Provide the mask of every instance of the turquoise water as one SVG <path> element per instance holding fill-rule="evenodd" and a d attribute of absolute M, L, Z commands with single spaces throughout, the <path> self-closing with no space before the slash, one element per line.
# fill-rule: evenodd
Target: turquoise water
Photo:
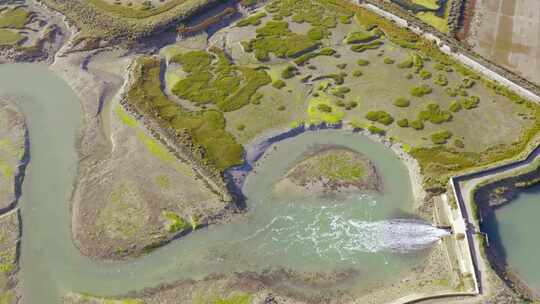
<path fill-rule="evenodd" d="M 381 282 L 396 282 L 401 276 L 423 261 L 424 250 L 441 236 L 441 231 L 421 222 L 395 219 L 407 217 L 412 205 L 410 181 L 405 166 L 387 148 L 359 135 L 336 130 L 309 132 L 276 144 L 258 163 L 255 174 L 248 176 L 244 189 L 247 199 L 248 212 L 230 223 L 199 230 L 148 255 L 128 262 L 97 262 L 80 255 L 71 240 L 69 200 L 77 167 L 75 145 L 77 132 L 81 126 L 81 110 L 76 96 L 68 86 L 45 66 L 17 64 L 13 65 L 0 65 L 0 93 L 19 96 L 19 104 L 28 121 L 31 160 L 23 187 L 21 202 L 23 229 L 21 265 L 21 277 L 25 303 L 51 304 L 59 302 L 59 297 L 68 290 L 103 295 L 113 295 L 187 278 L 201 278 L 209 274 L 286 268 L 299 272 L 321 272 L 328 273 L 352 269 L 359 274 L 346 284 L 332 287 L 359 293 Z M 297 200 L 273 197 L 272 186 L 311 146 L 320 144 L 334 144 L 346 146 L 365 154 L 378 168 L 384 184 L 383 193 L 363 193 L 337 199 Z M 304 293 L 318 293 L 322 290 L 303 288 Z"/>
<path fill-rule="evenodd" d="M 498 251 L 504 255 L 509 266 L 520 275 L 520 277 L 531 287 L 540 293 L 540 262 L 538 258 L 540 255 L 540 248 L 538 240 L 538 233 L 540 230 L 540 223 L 537 218 L 540 213 L 540 184 L 533 187 L 523 190 L 518 197 L 508 204 L 495 210 L 495 217 L 493 221 L 486 223 L 484 230 L 488 233 L 491 243 L 499 245 Z"/>

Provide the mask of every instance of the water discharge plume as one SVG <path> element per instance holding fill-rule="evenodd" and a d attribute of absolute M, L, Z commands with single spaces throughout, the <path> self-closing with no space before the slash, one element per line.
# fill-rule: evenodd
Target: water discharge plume
<path fill-rule="evenodd" d="M 329 206 L 313 207 L 294 203 L 284 207 L 286 215 L 277 215 L 265 226 L 257 230 L 248 237 L 243 239 L 242 242 L 258 241 L 259 245 L 254 247 L 254 254 L 261 255 L 285 256 L 291 252 L 302 251 L 305 258 L 318 261 L 337 259 L 354 263 L 358 262 L 358 254 L 367 253 L 409 253 L 429 248 L 443 237 L 450 234 L 447 230 L 437 228 L 424 221 L 411 219 L 392 219 L 372 221 L 368 217 L 360 219 L 350 216 L 339 203 Z M 304 216 L 311 213 L 311 216 Z"/>

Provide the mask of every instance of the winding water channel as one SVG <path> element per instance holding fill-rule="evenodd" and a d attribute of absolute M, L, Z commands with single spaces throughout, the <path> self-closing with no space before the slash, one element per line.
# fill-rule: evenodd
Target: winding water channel
<path fill-rule="evenodd" d="M 148 255 L 129 262 L 97 262 L 82 256 L 71 241 L 69 201 L 77 166 L 76 135 L 81 125 L 81 111 L 79 101 L 68 85 L 45 66 L 24 64 L 0 65 L 0 95 L 17 96 L 28 123 L 30 138 L 30 162 L 24 183 L 21 201 L 23 228 L 21 266 L 21 277 L 26 303 L 54 304 L 60 302 L 59 298 L 65 291 L 76 291 L 104 295 L 113 295 L 186 278 L 201 278 L 216 271 L 225 273 L 280 268 L 292 269 L 298 272 L 323 272 L 328 273 L 353 269 L 358 275 L 344 286 L 338 286 L 358 293 L 378 283 L 395 281 L 423 261 L 426 248 L 441 236 L 441 231 L 421 222 L 395 219 L 404 217 L 412 208 L 411 184 L 405 167 L 393 153 L 383 146 L 357 134 L 334 131 L 309 132 L 276 144 L 258 163 L 257 173 L 249 176 L 244 187 L 249 211 L 245 217 L 230 223 L 197 231 Z M 372 160 L 378 168 L 384 183 L 384 193 L 367 193 L 354 195 L 338 201 L 328 199 L 306 200 L 277 199 L 272 193 L 272 184 L 314 144 L 334 144 L 346 146 L 362 153 Z"/>

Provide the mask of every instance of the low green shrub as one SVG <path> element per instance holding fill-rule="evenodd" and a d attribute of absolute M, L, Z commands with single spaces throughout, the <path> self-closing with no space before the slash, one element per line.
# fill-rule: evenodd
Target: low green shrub
<path fill-rule="evenodd" d="M 348 34 L 345 39 L 346 44 L 350 44 L 367 43 L 379 38 L 379 37 L 380 36 L 373 32 L 363 31 L 356 31 L 358 32 L 353 32 Z"/>
<path fill-rule="evenodd" d="M 463 108 L 468 110 L 473 109 L 477 107 L 480 101 L 480 98 L 477 96 L 471 96 L 469 97 L 460 99 L 460 103 Z"/>
<path fill-rule="evenodd" d="M 432 88 L 425 84 L 421 84 L 423 85 L 413 87 L 410 92 L 411 95 L 417 97 L 421 97 L 431 93 L 432 92 Z"/>
<path fill-rule="evenodd" d="M 398 107 L 408 107 L 410 105 L 410 101 L 407 99 L 403 97 L 399 97 L 394 101 L 394 105 Z"/>
<path fill-rule="evenodd" d="M 465 146 L 462 140 L 458 139 L 455 139 L 453 143 L 455 147 L 460 148 L 464 148 Z"/>
<path fill-rule="evenodd" d="M 363 52 L 367 50 L 373 49 L 377 49 L 384 44 L 383 42 L 379 40 L 377 40 L 364 44 L 355 45 L 351 46 L 351 50 L 355 52 L 359 52 L 359 53 Z"/>
<path fill-rule="evenodd" d="M 452 115 L 449 111 L 441 110 L 439 105 L 434 103 L 430 103 L 424 108 L 426 109 L 421 111 L 418 115 L 418 119 L 422 121 L 428 121 L 434 124 L 441 124 L 441 123 L 450 121 L 452 119 Z"/>
<path fill-rule="evenodd" d="M 169 233 L 175 233 L 183 231 L 187 229 L 190 229 L 191 227 L 190 223 L 189 223 L 177 214 L 173 212 L 168 211 L 164 211 L 163 215 L 167 220 L 167 224 L 166 228 Z"/>
<path fill-rule="evenodd" d="M 307 36 L 311 39 L 315 41 L 318 41 L 328 37 L 330 34 L 327 28 L 320 26 L 311 27 L 307 34 Z"/>
<path fill-rule="evenodd" d="M 261 19 L 267 16 L 267 14 L 263 11 L 261 11 L 237 22 L 236 25 L 238 27 L 243 27 L 251 25 L 252 26 L 257 26 L 261 24 Z"/>
<path fill-rule="evenodd" d="M 295 74 L 297 70 L 297 68 L 291 65 L 288 65 L 281 73 L 281 77 L 285 79 L 289 79 L 295 76 Z"/>
<path fill-rule="evenodd" d="M 442 74 L 437 74 L 436 79 L 435 77 L 434 83 L 440 86 L 446 86 L 448 84 L 448 80 L 446 76 Z"/>
<path fill-rule="evenodd" d="M 371 134 L 384 135 L 386 133 L 384 129 L 378 127 L 373 125 L 369 125 L 367 129 Z"/>
<path fill-rule="evenodd" d="M 385 58 L 384 58 L 383 62 L 386 64 L 394 64 L 395 62 L 395 60 L 391 58 L 387 57 Z"/>
<path fill-rule="evenodd" d="M 286 86 L 286 84 L 283 80 L 279 79 L 275 81 L 272 84 L 273 87 L 277 89 L 281 89 Z"/>
<path fill-rule="evenodd" d="M 336 65 L 337 68 L 342 70 L 346 68 L 347 67 L 347 63 L 341 63 Z"/>
<path fill-rule="evenodd" d="M 359 77 L 363 75 L 363 72 L 360 70 L 356 70 L 352 72 L 352 75 L 355 77 Z"/>
<path fill-rule="evenodd" d="M 398 68 L 405 69 L 412 68 L 413 64 L 413 60 L 410 58 L 398 63 Z"/>
<path fill-rule="evenodd" d="M 380 123 L 384 125 L 391 125 L 394 120 L 392 116 L 388 113 L 384 111 L 370 111 L 366 114 L 366 118 L 371 121 Z"/>
<path fill-rule="evenodd" d="M 421 70 L 419 74 L 422 79 L 426 80 L 431 78 L 432 77 L 432 73 L 426 70 Z"/>
<path fill-rule="evenodd" d="M 254 52 L 256 59 L 260 61 L 267 61 L 270 59 L 269 54 L 273 53 L 276 56 L 280 58 L 292 58 L 297 57 L 309 50 L 317 48 L 320 43 L 311 39 L 307 36 L 294 33 L 290 30 L 287 22 L 283 21 L 269 21 L 264 26 L 257 28 L 256 32 L 257 34 L 256 38 L 250 40 L 244 50 Z"/>
<path fill-rule="evenodd" d="M 459 112 L 462 108 L 461 103 L 457 101 L 452 101 L 449 107 L 449 109 L 450 111 L 456 113 L 454 112 Z"/>
<path fill-rule="evenodd" d="M 460 91 L 456 88 L 447 87 L 445 90 L 446 94 L 450 97 L 454 97 L 458 96 L 459 92 Z"/>
<path fill-rule="evenodd" d="M 300 66 L 310 62 L 308 61 L 312 59 L 319 56 L 331 56 L 337 53 L 336 52 L 335 50 L 331 48 L 323 48 L 319 51 L 316 51 L 307 53 L 302 55 L 294 60 L 294 63 Z M 313 69 L 309 65 L 308 68 Z"/>
<path fill-rule="evenodd" d="M 369 65 L 370 62 L 367 60 L 360 58 L 357 61 L 357 65 L 361 66 L 365 66 Z"/>
<path fill-rule="evenodd" d="M 444 144 L 452 137 L 452 133 L 450 131 L 444 130 L 442 131 L 436 132 L 432 134 L 431 135 L 430 137 L 433 143 L 439 145 Z"/>
<path fill-rule="evenodd" d="M 475 84 L 476 83 L 475 80 L 468 78 L 464 78 L 462 84 L 463 87 L 469 89 L 467 88 L 472 88 Z"/>
<path fill-rule="evenodd" d="M 404 128 L 409 127 L 409 123 L 408 119 L 404 118 L 403 119 L 399 119 L 397 122 L 397 125 L 400 127 Z"/>
<path fill-rule="evenodd" d="M 0 13 L 0 28 L 5 28 L 20 29 L 24 28 L 24 26 L 30 22 L 32 15 L 29 11 L 22 7 L 15 8 L 8 8 Z"/>
<path fill-rule="evenodd" d="M 330 89 L 329 93 L 337 97 L 343 98 L 346 96 L 344 95 L 348 93 L 351 91 L 350 88 L 342 86 L 337 86 L 331 89 Z"/>
<path fill-rule="evenodd" d="M 410 121 L 410 125 L 413 129 L 418 130 L 422 130 L 424 127 L 424 125 L 422 121 L 420 120 L 413 120 L 415 121 Z"/>

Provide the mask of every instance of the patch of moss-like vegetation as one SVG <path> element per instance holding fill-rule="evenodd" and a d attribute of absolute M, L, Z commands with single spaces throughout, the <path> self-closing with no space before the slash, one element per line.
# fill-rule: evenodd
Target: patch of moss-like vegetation
<path fill-rule="evenodd" d="M 198 104 L 214 103 L 221 111 L 234 111 L 248 104 L 250 100 L 260 87 L 267 85 L 271 82 L 270 76 L 263 70 L 237 66 L 232 63 L 220 49 L 212 48 L 211 53 L 204 51 L 193 51 L 178 54 L 171 58 L 171 61 L 181 64 L 183 69 L 188 75 L 176 83 L 172 89 L 173 93 L 182 98 Z"/>
<path fill-rule="evenodd" d="M 387 132 L 385 130 L 374 125 L 369 125 L 367 129 L 371 134 L 379 135 L 383 135 Z"/>
<path fill-rule="evenodd" d="M 23 40 L 24 37 L 19 33 L 8 29 L 0 29 L 0 45 L 15 45 L 19 43 Z"/>
<path fill-rule="evenodd" d="M 299 56 L 306 52 L 317 48 L 320 44 L 320 43 L 311 39 L 307 36 L 298 34 L 291 31 L 287 22 L 283 21 L 269 21 L 263 26 L 256 29 L 257 37 L 244 45 L 244 49 L 248 52 L 253 52 L 256 58 L 260 61 L 266 61 L 270 60 L 270 53 L 280 58 L 294 58 Z"/>
<path fill-rule="evenodd" d="M 351 50 L 355 52 L 359 52 L 359 53 L 363 52 L 367 50 L 372 50 L 377 49 L 383 45 L 384 44 L 383 42 L 379 40 L 375 40 L 368 43 L 360 44 L 351 46 Z"/>
<path fill-rule="evenodd" d="M 212 302 L 210 303 L 215 304 L 251 304 L 252 302 L 252 298 L 253 298 L 250 294 L 240 293 L 238 294 L 234 294 L 224 298 L 214 298 Z"/>
<path fill-rule="evenodd" d="M 426 80 L 431 78 L 432 77 L 432 73 L 426 70 L 421 70 L 419 74 L 422 79 Z"/>
<path fill-rule="evenodd" d="M 414 120 L 410 122 L 410 126 L 414 129 L 417 130 L 422 130 L 424 129 L 424 125 L 422 121 L 420 120 Z"/>
<path fill-rule="evenodd" d="M 392 124 L 394 120 L 392 116 L 388 113 L 384 111 L 371 111 L 366 114 L 366 119 L 370 120 L 371 121 L 380 123 L 384 125 L 388 125 Z"/>
<path fill-rule="evenodd" d="M 281 89 L 285 87 L 286 85 L 286 84 L 283 80 L 279 79 L 275 81 L 272 84 L 273 87 L 277 89 Z"/>
<path fill-rule="evenodd" d="M 360 58 L 360 59 L 357 60 L 357 65 L 362 66 L 368 66 L 370 62 L 368 60 Z"/>
<path fill-rule="evenodd" d="M 410 105 L 410 101 L 402 96 L 394 101 L 394 105 L 398 107 L 408 107 Z"/>
<path fill-rule="evenodd" d="M 468 110 L 473 109 L 477 107 L 480 101 L 480 98 L 476 96 L 468 96 L 470 97 L 460 99 L 460 103 L 463 108 Z"/>
<path fill-rule="evenodd" d="M 452 101 L 450 104 L 449 109 L 450 111 L 455 113 L 460 111 L 462 108 L 461 103 L 457 101 Z"/>
<path fill-rule="evenodd" d="M 343 86 L 337 86 L 335 87 L 330 89 L 328 92 L 333 95 L 340 98 L 344 98 L 346 96 L 344 95 L 348 93 L 351 91 L 350 88 Z"/>
<path fill-rule="evenodd" d="M 191 224 L 185 220 L 180 216 L 177 214 L 173 212 L 168 211 L 164 211 L 163 216 L 166 220 L 165 229 L 170 233 L 177 233 L 191 228 Z"/>
<path fill-rule="evenodd" d="M 446 86 L 448 84 L 448 80 L 446 76 L 442 74 L 437 74 L 437 75 L 434 80 L 434 83 L 440 86 Z"/>
<path fill-rule="evenodd" d="M 162 128 L 174 130 L 176 136 L 182 141 L 190 142 L 194 147 L 195 154 L 202 161 L 220 170 L 242 163 L 243 147 L 237 143 L 233 136 L 225 130 L 225 120 L 221 112 L 214 110 L 207 110 L 192 112 L 186 110 L 176 103 L 168 99 L 161 90 L 160 75 L 160 60 L 152 57 L 143 57 L 138 60 L 134 69 L 134 83 L 128 92 L 125 101 L 140 113 L 148 116 L 157 121 Z"/>
<path fill-rule="evenodd" d="M 311 28 L 310 28 L 307 34 L 307 36 L 311 39 L 315 41 L 318 41 L 329 37 L 330 33 L 327 28 L 326 28 L 322 26 L 315 26 Z"/>
<path fill-rule="evenodd" d="M 289 79 L 295 76 L 296 72 L 297 72 L 297 68 L 291 65 L 288 65 L 281 73 L 281 77 L 284 79 Z"/>
<path fill-rule="evenodd" d="M 420 111 L 419 116 L 418 114 L 418 119 L 424 121 L 428 121 L 434 124 L 441 124 L 441 123 L 450 121 L 452 119 L 452 115 L 450 112 L 440 109 L 440 105 L 433 103 L 431 103 L 426 106 L 424 110 Z"/>
<path fill-rule="evenodd" d="M 355 77 L 359 77 L 363 75 L 363 74 L 362 70 L 354 70 L 352 74 L 354 78 Z"/>
<path fill-rule="evenodd" d="M 387 57 L 385 58 L 384 58 L 383 62 L 386 64 L 394 64 L 395 62 L 395 60 L 391 58 Z"/>
<path fill-rule="evenodd" d="M 404 118 L 402 119 L 400 119 L 396 122 L 398 126 L 404 128 L 409 127 L 409 123 L 408 119 Z"/>
<path fill-rule="evenodd" d="M 379 38 L 380 37 L 379 33 L 378 33 L 371 31 L 355 31 L 357 32 L 352 32 L 347 35 L 345 39 L 345 43 L 350 44 L 367 43 Z"/>
<path fill-rule="evenodd" d="M 32 14 L 22 7 L 14 8 L 4 10 L 0 15 L 0 28 L 22 29 L 31 19 Z"/>
<path fill-rule="evenodd" d="M 329 97 L 325 96 L 321 96 L 310 99 L 307 112 L 308 114 L 308 123 L 313 124 L 323 123 L 336 124 L 341 122 L 345 114 L 335 105 L 333 103 Z"/>
<path fill-rule="evenodd" d="M 403 61 L 399 62 L 397 65 L 398 68 L 403 69 L 408 69 L 413 67 L 413 62 L 412 58 L 408 58 Z"/>
<path fill-rule="evenodd" d="M 445 144 L 449 138 L 450 139 L 452 137 L 452 133 L 450 131 L 444 130 L 445 131 L 441 131 L 431 134 L 430 138 L 434 144 L 439 144 L 437 145 Z"/>
<path fill-rule="evenodd" d="M 286 17 L 291 17 L 292 22 L 301 23 L 308 23 L 312 26 L 321 26 L 330 29 L 335 28 L 338 22 L 345 24 L 348 24 L 353 14 L 350 10 L 345 9 L 329 1 L 292 0 L 271 1 L 265 8 L 267 12 L 271 13 L 273 17 L 280 20 Z"/>
<path fill-rule="evenodd" d="M 413 87 L 410 92 L 411 95 L 417 97 L 421 97 L 431 93 L 432 92 L 432 88 L 425 84 L 421 84 L 423 85 Z"/>
<path fill-rule="evenodd" d="M 310 62 L 308 61 L 319 56 L 331 56 L 337 53 L 336 52 L 335 50 L 331 48 L 322 48 L 321 50 L 317 51 L 310 52 L 302 55 L 294 60 L 294 63 L 300 66 Z"/>
<path fill-rule="evenodd" d="M 267 16 L 267 14 L 263 11 L 261 11 L 237 22 L 236 25 L 236 26 L 240 27 L 251 26 L 257 26 L 261 24 L 261 19 Z"/>

